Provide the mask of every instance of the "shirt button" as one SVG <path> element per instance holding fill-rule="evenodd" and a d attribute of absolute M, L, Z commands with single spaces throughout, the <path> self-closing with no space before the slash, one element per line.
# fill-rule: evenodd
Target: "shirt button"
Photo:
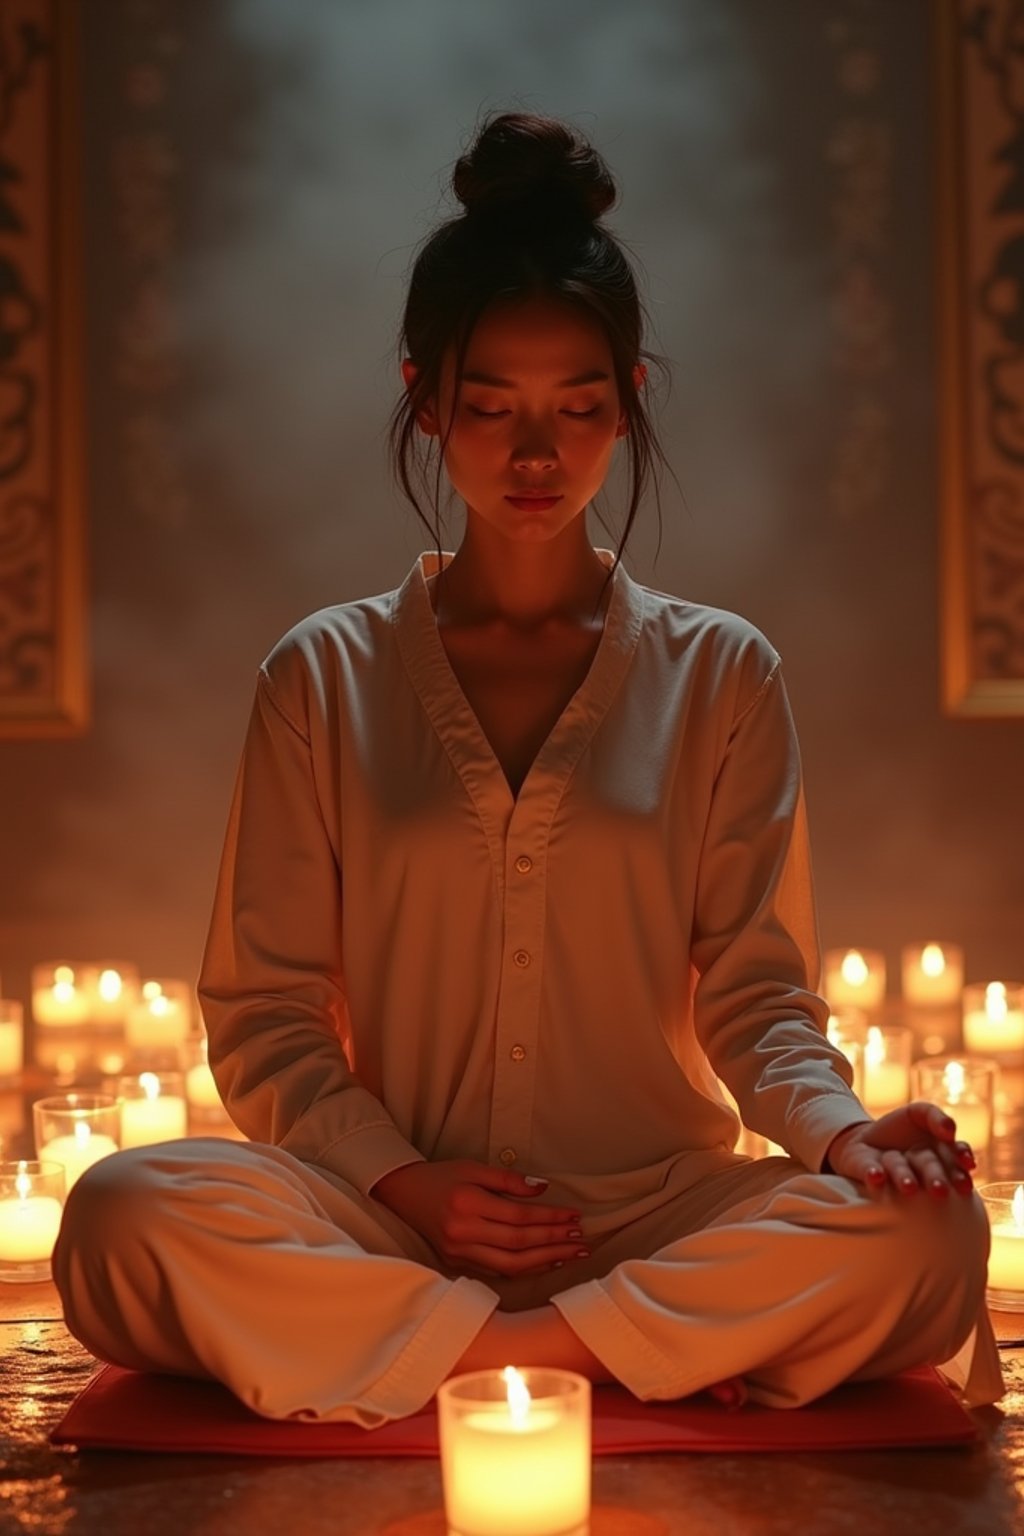
<path fill-rule="evenodd" d="M 514 952 L 513 957 L 514 962 L 517 966 L 524 967 L 530 965 L 530 956 L 528 952 L 520 949 Z"/>
<path fill-rule="evenodd" d="M 507 1147 L 499 1153 L 499 1160 L 506 1166 L 510 1165 L 516 1161 L 517 1154 L 513 1148 Z"/>
<path fill-rule="evenodd" d="M 515 862 L 515 867 L 518 872 L 523 873 L 529 872 L 532 867 L 533 863 L 532 859 L 526 855 L 520 855 Z"/>
<path fill-rule="evenodd" d="M 522 1045 L 516 1044 L 510 1049 L 510 1056 L 513 1061 L 520 1062 L 524 1060 L 526 1056 L 526 1050 Z"/>

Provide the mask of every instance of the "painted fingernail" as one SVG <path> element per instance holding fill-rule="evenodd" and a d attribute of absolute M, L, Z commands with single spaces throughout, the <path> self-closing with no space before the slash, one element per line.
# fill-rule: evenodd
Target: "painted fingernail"
<path fill-rule="evenodd" d="M 901 1187 L 908 1192 L 913 1192 L 917 1187 L 917 1182 L 912 1176 L 908 1175 L 901 1178 Z"/>
<path fill-rule="evenodd" d="M 567 1233 L 568 1239 L 573 1240 L 581 1239 L 583 1235 L 582 1230 L 578 1228 L 572 1228 Z"/>
<path fill-rule="evenodd" d="M 936 1195 L 944 1197 L 948 1192 L 948 1186 L 944 1180 L 936 1178 L 931 1181 L 931 1189 Z"/>
<path fill-rule="evenodd" d="M 575 1257 L 585 1258 L 590 1256 L 590 1250 L 587 1248 L 581 1248 L 577 1250 Z"/>
<path fill-rule="evenodd" d="M 555 1261 L 552 1265 L 552 1269 L 559 1269 L 564 1267 L 564 1261 Z"/>

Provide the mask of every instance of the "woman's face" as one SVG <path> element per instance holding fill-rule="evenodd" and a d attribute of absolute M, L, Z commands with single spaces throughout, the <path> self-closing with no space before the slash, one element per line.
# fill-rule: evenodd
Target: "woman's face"
<path fill-rule="evenodd" d="M 510 538 L 548 539 L 559 532 L 586 508 L 605 480 L 615 443 L 628 430 L 616 387 L 611 349 L 600 323 L 571 305 L 547 298 L 501 302 L 491 307 L 478 321 L 467 351 L 455 419 L 445 453 L 445 466 L 452 483 L 470 511 Z M 455 400 L 454 349 L 450 348 L 443 363 L 439 402 L 418 412 L 419 425 L 430 435 L 444 435 Z M 551 509 L 519 509 L 507 497 L 542 489 L 562 497 Z M 402 368 L 408 385 L 415 376 L 414 366 L 407 359 Z M 639 364 L 634 374 L 638 389 L 646 370 Z"/>

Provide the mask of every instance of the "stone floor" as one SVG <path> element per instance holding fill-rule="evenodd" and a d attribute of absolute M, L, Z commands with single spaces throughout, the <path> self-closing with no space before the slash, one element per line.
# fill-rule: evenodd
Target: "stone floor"
<path fill-rule="evenodd" d="M 67 1333 L 52 1284 L 0 1285 L 0 1536 L 267 1536 L 445 1536 L 439 1465 L 423 1460 L 342 1459 L 317 1461 L 55 1450 L 47 1435 L 97 1364 Z M 1024 1316 L 996 1316 L 997 1333 L 1008 1342 L 1002 1356 L 1009 1389 L 1000 1406 L 974 1412 L 980 1439 L 967 1450 L 733 1455 L 665 1455 L 594 1458 L 592 1536 L 844 1536 L 869 1532 L 890 1536 L 1022 1536 L 1024 1526 Z M 1023 1166 L 1024 1137 L 1015 1123 L 1000 1150 L 1000 1176 Z"/>

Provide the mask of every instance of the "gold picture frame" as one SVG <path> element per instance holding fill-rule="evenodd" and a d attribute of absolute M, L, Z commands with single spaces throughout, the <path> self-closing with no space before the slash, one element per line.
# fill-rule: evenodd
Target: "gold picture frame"
<path fill-rule="evenodd" d="M 86 632 L 85 489 L 80 145 L 84 126 L 79 115 L 77 0 L 2 0 L 0 16 L 0 328 L 0 738 L 80 736 L 88 726 L 90 708 Z"/>
<path fill-rule="evenodd" d="M 990 717 L 1024 716 L 1024 163 L 1024 106 L 1014 54 L 1018 21 L 1012 0 L 935 0 L 933 14 L 937 302 L 939 487 L 941 526 L 942 705 L 949 716 Z"/>

